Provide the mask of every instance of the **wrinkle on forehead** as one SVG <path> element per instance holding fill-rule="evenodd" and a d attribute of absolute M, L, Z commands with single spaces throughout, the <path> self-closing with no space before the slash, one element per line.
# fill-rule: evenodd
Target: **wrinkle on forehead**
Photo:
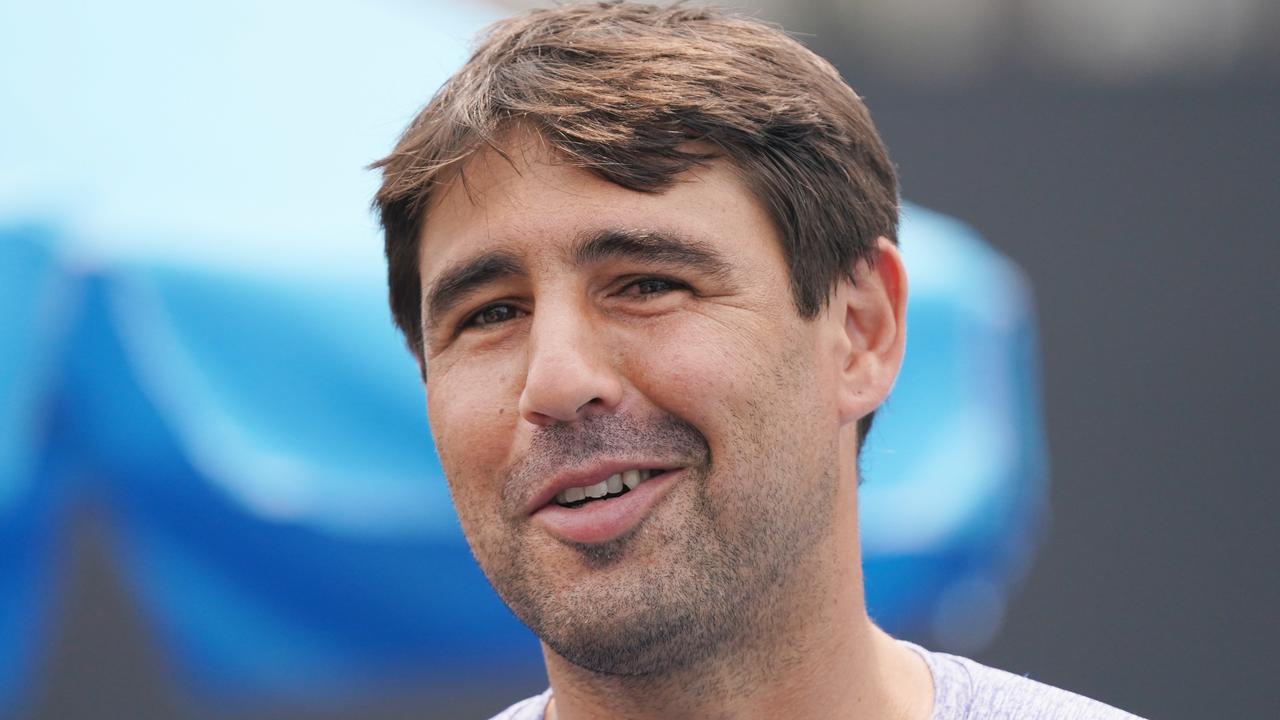
<path fill-rule="evenodd" d="M 429 197 L 424 218 L 456 191 L 462 191 L 473 206 L 481 206 L 487 192 L 498 189 L 506 182 L 523 177 L 544 167 L 572 167 L 590 175 L 598 181 L 623 189 L 632 189 L 612 181 L 575 162 L 571 156 L 548 140 L 545 134 L 526 121 L 514 121 L 506 128 L 488 139 L 483 140 L 465 159 L 458 163 L 451 174 L 439 179 L 439 190 Z M 659 195 L 671 185 L 697 180 L 705 169 L 713 165 L 724 165 L 732 169 L 749 192 L 750 184 L 720 146 L 710 142 L 693 140 L 680 145 L 677 150 L 705 159 L 672 176 L 669 183 L 651 189 Z"/>

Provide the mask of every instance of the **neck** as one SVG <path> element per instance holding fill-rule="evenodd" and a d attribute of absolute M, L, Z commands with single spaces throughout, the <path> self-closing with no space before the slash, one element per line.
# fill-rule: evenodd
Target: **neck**
<path fill-rule="evenodd" d="M 660 676 L 611 676 L 595 673 L 570 663 L 543 646 L 553 697 L 549 720 L 692 718 L 791 718 L 802 720 L 832 717 L 925 720 L 932 705 L 932 682 L 923 660 L 873 625 L 865 611 L 856 521 L 855 481 L 842 484 L 840 506 L 855 508 L 851 522 L 837 522 L 833 531 L 794 573 L 783 596 L 788 600 L 755 625 L 772 629 L 767 632 L 754 632 L 697 666 Z"/>

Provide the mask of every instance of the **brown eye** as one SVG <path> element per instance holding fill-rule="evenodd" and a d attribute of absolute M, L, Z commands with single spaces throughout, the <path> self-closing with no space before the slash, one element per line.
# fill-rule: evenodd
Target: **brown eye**
<path fill-rule="evenodd" d="M 636 283 L 636 291 L 640 294 L 652 294 L 666 291 L 672 288 L 672 284 L 664 280 L 658 279 L 647 279 Z"/>
<path fill-rule="evenodd" d="M 498 304 L 483 308 L 471 317 L 466 324 L 467 327 L 481 327 L 501 323 L 516 318 L 519 312 L 514 306 L 507 304 Z"/>
<path fill-rule="evenodd" d="M 683 284 L 670 279 L 654 277 L 645 277 L 631 283 L 624 289 L 623 294 L 641 297 L 659 295 L 686 288 Z"/>

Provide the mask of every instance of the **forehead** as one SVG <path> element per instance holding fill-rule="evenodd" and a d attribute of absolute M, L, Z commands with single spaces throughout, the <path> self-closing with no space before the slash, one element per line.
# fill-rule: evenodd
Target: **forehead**
<path fill-rule="evenodd" d="M 711 242 L 737 243 L 737 252 L 749 251 L 754 238 L 765 252 L 781 258 L 781 248 L 768 215 L 727 160 L 717 160 L 677 176 L 672 184 L 656 192 L 637 192 L 622 187 L 571 164 L 537 135 L 525 132 L 503 145 L 501 153 L 489 148 L 475 154 L 429 203 L 420 237 L 420 270 L 425 284 L 429 283 L 433 271 L 463 257 L 496 249 L 512 250 L 536 262 L 541 254 L 551 257 L 569 248 L 576 239 L 606 230 L 638 230 L 664 232 Z"/>

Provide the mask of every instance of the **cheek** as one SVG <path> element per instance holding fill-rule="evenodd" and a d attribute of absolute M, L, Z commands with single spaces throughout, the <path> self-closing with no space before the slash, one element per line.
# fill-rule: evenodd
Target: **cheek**
<path fill-rule="evenodd" d="M 664 328 L 663 332 L 647 334 L 627 356 L 627 374 L 643 396 L 661 409 L 691 423 L 705 435 L 713 450 L 727 427 L 756 394 L 755 385 L 766 371 L 764 352 L 759 343 L 731 333 L 717 332 L 720 328 L 713 323 L 695 323 L 680 327 Z"/>
<path fill-rule="evenodd" d="M 744 331 L 745 324 L 733 325 L 709 322 L 691 324 L 649 335 L 646 352 L 631 352 L 631 375 L 641 395 L 661 409 L 695 425 L 708 441 L 716 464 L 722 468 L 757 463 L 761 455 L 776 456 L 776 461 L 802 462 L 802 456 L 811 454 L 805 446 L 838 431 L 832 396 L 816 369 L 813 339 L 801 328 L 756 327 L 752 333 Z"/>
<path fill-rule="evenodd" d="M 482 501 L 484 507 L 497 507 L 489 496 L 500 491 L 500 470 L 507 465 L 517 415 L 515 400 L 510 397 L 510 375 L 497 368 L 464 368 L 458 366 L 436 377 L 429 376 L 427 387 L 427 410 L 436 449 L 460 515 L 467 515 L 475 501 Z"/>

